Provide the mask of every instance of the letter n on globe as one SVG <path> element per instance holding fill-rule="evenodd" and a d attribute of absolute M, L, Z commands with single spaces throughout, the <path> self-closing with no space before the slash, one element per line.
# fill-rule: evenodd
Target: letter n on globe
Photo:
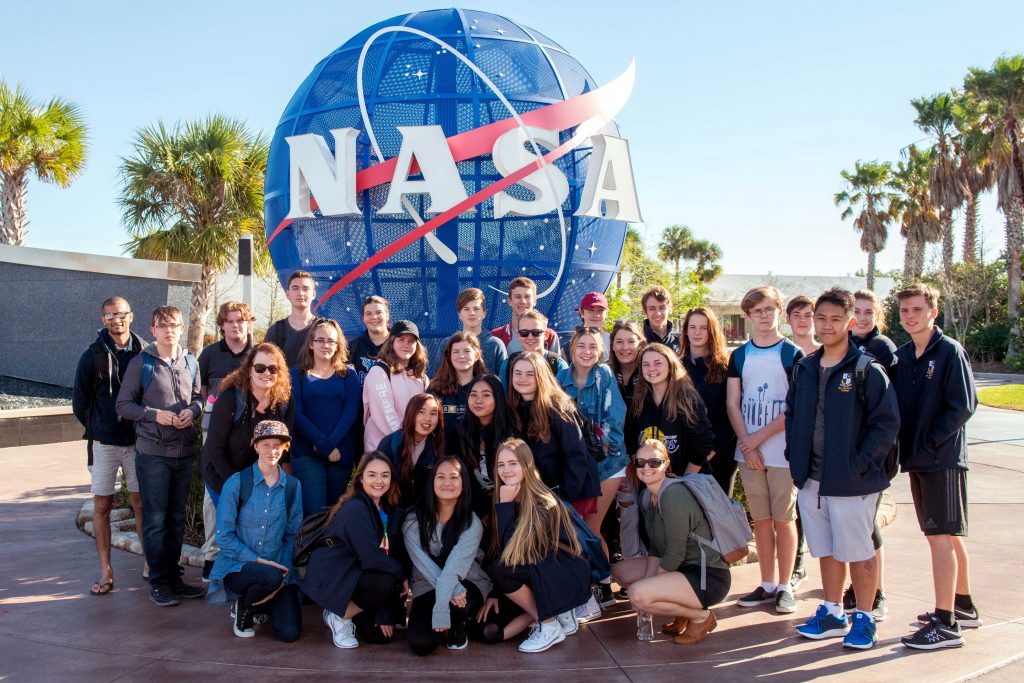
<path fill-rule="evenodd" d="M 316 198 L 318 208 L 324 216 L 360 215 L 356 199 L 356 142 L 359 132 L 354 127 L 330 130 L 335 142 L 335 156 L 332 155 L 323 137 L 315 134 L 308 134 L 286 137 L 290 155 L 289 210 L 286 218 L 293 219 L 314 217 L 309 204 L 311 195 Z"/>

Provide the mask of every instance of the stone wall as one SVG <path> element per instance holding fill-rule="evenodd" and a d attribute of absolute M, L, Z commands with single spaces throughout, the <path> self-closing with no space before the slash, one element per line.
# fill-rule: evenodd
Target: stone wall
<path fill-rule="evenodd" d="M 192 283 L 200 279 L 199 265 L 72 253 L 0 244 L 0 374 L 63 386 L 71 386 L 79 357 L 102 327 L 100 316 L 102 301 L 117 294 L 128 300 L 135 315 L 132 330 L 149 340 L 149 314 L 159 305 L 170 304 L 182 309 L 187 324 Z"/>

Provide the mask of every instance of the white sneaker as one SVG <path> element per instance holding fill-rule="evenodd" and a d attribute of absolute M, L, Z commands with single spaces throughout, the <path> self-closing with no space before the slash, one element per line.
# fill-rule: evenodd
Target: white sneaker
<path fill-rule="evenodd" d="M 557 615 L 557 619 L 561 627 L 563 632 L 566 636 L 575 634 L 578 630 L 578 624 L 574 610 L 571 610 Z"/>
<path fill-rule="evenodd" d="M 537 653 L 545 651 L 555 644 L 562 642 L 565 638 L 561 625 L 557 619 L 550 619 L 543 622 L 532 624 L 531 631 L 529 637 L 519 645 L 518 651 L 526 653 Z"/>
<path fill-rule="evenodd" d="M 594 596 L 592 595 L 588 601 L 574 610 L 576 619 L 580 622 L 585 622 L 598 617 L 602 615 L 601 607 Z"/>
<path fill-rule="evenodd" d="M 335 647 L 345 649 L 350 649 L 358 647 L 359 643 L 355 636 L 355 630 L 354 623 L 349 619 L 345 619 L 325 609 L 323 615 L 324 620 L 332 632 L 332 636 Z"/>

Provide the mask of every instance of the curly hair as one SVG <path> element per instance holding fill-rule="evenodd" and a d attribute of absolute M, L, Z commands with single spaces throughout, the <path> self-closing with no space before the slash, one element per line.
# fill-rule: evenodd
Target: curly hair
<path fill-rule="evenodd" d="M 269 408 L 273 409 L 280 405 L 286 404 L 290 399 L 291 389 L 290 376 L 285 358 L 281 350 L 272 343 L 264 342 L 252 348 L 246 356 L 241 366 L 232 372 L 222 381 L 220 388 L 221 392 L 229 388 L 235 387 L 244 392 L 251 393 L 250 372 L 255 361 L 256 356 L 261 353 L 269 354 L 274 358 L 273 363 L 278 369 L 274 383 L 268 392 Z"/>

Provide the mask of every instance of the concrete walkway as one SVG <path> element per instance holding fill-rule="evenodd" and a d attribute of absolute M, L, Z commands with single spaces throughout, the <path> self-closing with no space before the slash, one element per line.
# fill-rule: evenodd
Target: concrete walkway
<path fill-rule="evenodd" d="M 1020 586 L 1024 556 L 1024 413 L 982 408 L 971 424 L 971 538 L 973 593 L 985 620 L 984 628 L 967 632 L 965 649 L 916 654 L 898 644 L 917 614 L 933 607 L 930 566 L 926 542 L 918 531 L 905 475 L 897 479 L 892 492 L 899 510 L 896 522 L 886 530 L 886 583 L 891 617 L 879 626 L 880 646 L 869 652 L 844 651 L 837 641 L 813 642 L 794 637 L 792 628 L 808 617 L 821 597 L 817 569 L 812 561 L 808 580 L 798 593 L 799 613 L 785 616 L 764 610 L 741 610 L 730 603 L 717 609 L 721 626 L 701 644 L 687 649 L 659 636 L 654 643 L 638 643 L 634 637 L 634 619 L 623 603 L 546 654 L 522 656 L 511 642 L 491 647 L 475 643 L 462 652 L 442 651 L 424 659 L 414 657 L 403 642 L 348 651 L 334 649 L 317 608 L 304 608 L 304 636 L 294 645 L 279 644 L 265 631 L 248 641 L 233 637 L 226 607 L 211 608 L 202 601 L 187 601 L 177 608 L 158 609 L 147 600 L 141 557 L 114 550 L 115 590 L 104 598 L 87 595 L 98 573 L 93 541 L 74 527 L 74 517 L 89 492 L 83 443 L 0 449 L 0 680 L 41 681 L 334 679 L 363 674 L 398 681 L 557 680 L 561 683 L 611 681 L 748 680 L 800 681 L 826 676 L 851 680 L 913 680 L 946 681 L 983 677 L 987 681 L 1024 681 L 1024 593 Z M 756 565 L 734 570 L 732 600 L 758 583 Z M 188 579 L 198 583 L 198 571 L 190 568 Z"/>

